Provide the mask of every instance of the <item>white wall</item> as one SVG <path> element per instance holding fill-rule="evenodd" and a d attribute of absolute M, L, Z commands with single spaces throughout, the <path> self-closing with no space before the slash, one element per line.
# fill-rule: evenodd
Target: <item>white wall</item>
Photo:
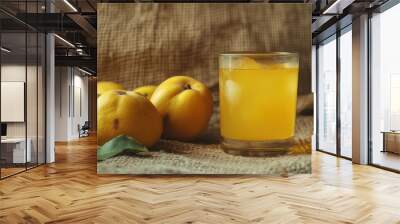
<path fill-rule="evenodd" d="M 36 67 L 31 66 L 25 67 L 25 63 L 24 65 L 14 64 L 6 64 L 1 66 L 1 81 L 11 81 L 26 82 L 25 77 L 26 73 L 26 69 L 27 69 L 29 75 L 34 69 L 36 74 Z M 7 122 L 7 136 L 10 137 L 25 137 L 25 122 Z M 28 91 L 27 96 L 36 96 L 36 91 L 34 94 L 29 92 Z M 8 108 L 1 108 L 1 110 L 5 110 Z M 31 121 L 30 117 L 28 117 L 28 121 Z"/>
<path fill-rule="evenodd" d="M 1 80 L 4 81 L 20 81 L 25 82 L 25 73 L 26 75 L 25 68 L 25 63 L 24 65 L 12 64 L 1 65 Z"/>
<path fill-rule="evenodd" d="M 82 111 L 80 115 L 77 110 L 76 113 L 76 119 L 74 125 L 76 128 L 79 123 L 82 126 L 89 118 L 89 111 L 88 106 L 89 108 L 89 102 L 88 81 L 88 77 L 83 75 L 85 74 L 79 71 L 79 75 L 75 75 L 75 86 L 79 87 L 81 90 L 81 99 L 80 97 L 81 105 L 81 109 Z M 78 135 L 77 128 L 73 129 L 76 131 L 75 136 L 80 137 Z"/>
<path fill-rule="evenodd" d="M 68 94 L 69 82 L 70 84 L 68 73 L 68 67 L 56 67 L 55 70 L 55 141 L 68 141 L 68 119 L 69 115 L 68 110 L 69 106 L 68 102 L 69 98 Z"/>
<path fill-rule="evenodd" d="M 25 64 L 23 65 L 14 64 L 10 64 L 8 65 L 2 65 L 1 68 L 1 81 L 18 81 L 25 82 L 25 75 L 26 73 L 25 68 L 26 70 Z M 7 137 L 25 137 L 25 123 L 23 122 L 10 122 L 12 123 L 7 123 Z M 1 108 L 1 110 L 5 110 L 7 108 Z"/>
<path fill-rule="evenodd" d="M 68 67 L 56 67 L 56 76 L 55 107 L 55 141 L 67 141 L 79 138 L 78 125 L 83 125 L 88 119 L 88 78 L 76 68 Z"/>

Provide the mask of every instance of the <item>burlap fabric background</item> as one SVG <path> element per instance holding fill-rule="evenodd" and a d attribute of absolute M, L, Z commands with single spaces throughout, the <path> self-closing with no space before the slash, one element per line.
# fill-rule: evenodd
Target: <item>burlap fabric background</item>
<path fill-rule="evenodd" d="M 311 93 L 311 6 L 307 4 L 247 4 L 222 4 L 218 3 L 210 4 L 163 4 L 135 3 L 109 4 L 103 3 L 98 5 L 98 80 L 110 80 L 120 82 L 127 88 L 133 88 L 145 84 L 158 84 L 170 76 L 181 74 L 189 75 L 204 82 L 210 87 L 217 88 L 218 82 L 218 54 L 231 51 L 256 51 L 260 52 L 279 51 L 298 52 L 300 56 L 300 67 L 299 90 L 300 94 Z"/>
<path fill-rule="evenodd" d="M 308 94 L 311 88 L 310 56 L 311 52 L 311 7 L 306 4 L 192 4 L 151 4 L 147 3 L 119 4 L 98 4 L 98 80 L 119 82 L 129 89 L 148 84 L 158 84 L 170 76 L 185 74 L 200 80 L 209 86 L 213 92 L 214 104 L 214 111 L 209 130 L 197 142 L 187 143 L 165 140 L 161 140 L 154 148 L 160 150 L 149 157 L 120 156 L 98 163 L 98 173 L 167 174 L 177 173 L 196 174 L 258 174 L 287 175 L 299 173 L 307 173 L 311 172 L 310 149 L 310 138 L 312 131 L 312 96 Z M 298 110 L 299 114 L 296 129 L 296 139 L 298 143 L 287 156 L 267 158 L 232 156 L 225 153 L 219 148 L 218 67 L 218 54 L 228 51 L 255 51 L 259 52 L 278 51 L 298 52 L 300 56 L 300 69 Z"/>

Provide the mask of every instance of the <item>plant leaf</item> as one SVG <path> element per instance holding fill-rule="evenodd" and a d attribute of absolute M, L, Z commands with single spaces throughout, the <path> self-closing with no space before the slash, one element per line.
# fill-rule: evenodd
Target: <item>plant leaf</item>
<path fill-rule="evenodd" d="M 98 149 L 97 154 L 97 160 L 100 161 L 113 157 L 120 154 L 124 152 L 138 153 L 143 152 L 148 152 L 149 150 L 143 145 L 133 138 L 125 135 L 120 135 L 116 137 L 115 137 L 107 142 Z"/>

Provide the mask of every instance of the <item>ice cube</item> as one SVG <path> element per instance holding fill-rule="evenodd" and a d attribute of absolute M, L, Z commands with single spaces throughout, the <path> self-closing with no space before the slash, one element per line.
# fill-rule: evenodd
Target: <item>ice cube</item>
<path fill-rule="evenodd" d="M 241 69 L 262 69 L 262 65 L 257 62 L 253 59 L 249 57 L 240 57 L 238 60 L 236 68 Z"/>
<path fill-rule="evenodd" d="M 233 103 L 238 102 L 239 99 L 241 94 L 241 89 L 239 85 L 233 81 L 232 80 L 228 80 L 226 81 L 225 82 L 225 88 L 224 95 L 225 93 L 225 98 L 229 103 Z"/>

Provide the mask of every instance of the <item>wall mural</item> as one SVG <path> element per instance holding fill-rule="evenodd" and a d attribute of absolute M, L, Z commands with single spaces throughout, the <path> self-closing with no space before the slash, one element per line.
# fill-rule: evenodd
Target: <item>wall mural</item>
<path fill-rule="evenodd" d="M 136 3 L 108 4 L 98 4 L 98 109 L 97 114 L 98 174 L 238 174 L 289 175 L 311 172 L 311 138 L 313 126 L 313 98 L 311 91 L 311 6 L 306 4 L 164 4 Z"/>

